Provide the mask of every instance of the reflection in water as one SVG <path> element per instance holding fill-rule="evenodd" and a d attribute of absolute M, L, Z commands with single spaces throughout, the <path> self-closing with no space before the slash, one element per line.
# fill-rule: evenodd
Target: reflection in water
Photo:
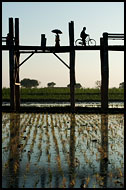
<path fill-rule="evenodd" d="M 41 176 L 41 188 L 45 188 L 46 173 L 45 168 L 43 166 L 42 172 L 40 178 Z"/>
<path fill-rule="evenodd" d="M 69 188 L 73 188 L 75 184 L 75 162 L 74 164 L 75 158 L 75 114 L 71 114 L 71 119 L 70 134 L 70 141 L 69 156 L 70 163 L 69 168 L 69 183 L 70 181 L 69 185 Z"/>
<path fill-rule="evenodd" d="M 102 114 L 101 117 L 101 155 L 100 170 L 100 174 L 103 180 L 102 183 L 103 181 L 103 186 L 104 188 L 107 187 L 107 181 L 108 165 L 108 114 Z"/>
<path fill-rule="evenodd" d="M 50 187 L 55 188 L 67 187 L 68 188 L 95 188 L 122 187 L 124 178 L 123 171 L 123 156 L 123 134 L 123 119 L 122 115 L 117 116 L 113 116 L 102 114 L 93 115 L 93 114 L 86 115 L 71 114 L 71 122 L 69 122 L 69 115 L 48 115 L 48 124 L 46 120 L 47 116 L 43 113 L 41 118 L 39 115 L 31 114 L 25 114 L 21 115 L 15 114 L 8 114 L 7 117 L 3 116 L 3 136 L 2 141 L 3 145 L 2 150 L 3 154 L 3 188 L 25 188 L 29 187 L 44 188 Z M 109 121 L 109 151 L 108 148 L 108 117 Z M 29 150 L 32 150 L 31 159 L 27 157 Z M 48 146 L 49 148 L 50 162 L 46 149 Z M 34 141 L 34 147 L 31 146 Z M 37 146 L 41 143 L 41 147 Z M 22 158 L 21 163 L 19 157 Z M 42 155 L 39 153 L 43 152 Z"/>
<path fill-rule="evenodd" d="M 16 114 L 10 113 L 10 146 L 9 163 L 9 176 L 7 176 L 11 179 L 8 180 L 9 185 L 8 183 L 8 188 L 18 188 L 19 172 L 19 148 L 18 150 L 19 144 L 19 136 L 20 120 L 20 114 Z"/>
<path fill-rule="evenodd" d="M 102 181 L 102 183 L 101 181 L 102 187 L 107 187 L 107 182 L 108 164 L 108 115 L 106 114 L 102 114 L 101 117 L 101 140 L 100 159 L 100 173 Z M 71 119 L 70 136 L 70 142 L 69 157 L 70 161 L 69 170 L 69 188 L 73 188 L 75 184 L 76 175 L 75 166 L 75 160 L 76 162 L 75 153 L 75 120 L 75 115 L 73 114 L 71 114 Z M 89 187 L 84 183 L 86 183 L 84 179 L 83 179 L 81 183 L 81 188 L 84 188 Z"/>
<path fill-rule="evenodd" d="M 59 183 L 60 185 L 59 179 L 59 175 L 57 171 L 55 174 L 55 186 L 53 187 L 58 188 L 59 188 Z"/>

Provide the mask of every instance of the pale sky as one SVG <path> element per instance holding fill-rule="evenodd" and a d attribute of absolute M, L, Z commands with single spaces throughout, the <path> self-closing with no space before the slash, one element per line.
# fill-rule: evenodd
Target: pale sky
<path fill-rule="evenodd" d="M 55 34 L 51 32 L 54 29 L 59 29 L 64 33 L 60 35 L 60 45 L 66 46 L 69 45 L 69 22 L 74 21 L 74 34 L 75 40 L 80 37 L 80 33 L 83 27 L 86 26 L 86 32 L 91 35 L 89 36 L 96 40 L 97 45 L 101 44 L 100 43 L 100 37 L 102 37 L 103 32 L 114 33 L 120 33 L 124 34 L 124 2 L 2 2 L 2 37 L 4 37 L 8 34 L 9 17 L 19 18 L 20 45 L 41 45 L 41 34 L 45 34 L 47 39 L 47 46 L 53 46 L 55 43 Z M 69 69 L 65 66 L 52 54 L 43 53 L 41 54 L 35 54 L 26 62 L 20 67 L 20 81 L 25 78 L 35 79 L 41 82 L 40 87 L 46 87 L 48 82 L 55 82 L 56 86 L 60 86 L 64 87 L 70 83 Z M 95 83 L 97 80 L 101 80 L 100 51 L 76 51 L 75 58 L 75 68 L 76 82 L 81 84 L 83 87 L 87 87 L 91 88 L 95 87 Z M 115 52 L 109 52 L 109 87 L 119 87 L 119 83 L 124 82 L 124 52 L 113 51 Z M 4 51 L 2 54 L 2 87 L 9 87 L 9 53 Z M 69 53 L 57 53 L 58 57 L 59 55 L 69 66 Z M 110 40 L 109 44 L 119 45 L 117 44 L 123 45 L 125 41 L 115 40 L 117 41 Z M 20 63 L 31 54 L 21 54 L 20 59 Z"/>

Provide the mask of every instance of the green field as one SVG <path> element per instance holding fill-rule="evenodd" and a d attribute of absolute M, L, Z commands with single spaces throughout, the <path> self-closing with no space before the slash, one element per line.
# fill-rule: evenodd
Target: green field
<path fill-rule="evenodd" d="M 69 101 L 70 99 L 70 89 L 65 87 L 64 88 L 58 87 L 54 87 L 52 88 L 31 88 L 33 89 L 27 88 L 21 88 L 20 90 L 21 100 L 24 101 L 45 101 Z M 101 99 L 101 93 L 99 89 L 88 88 L 86 89 L 80 89 L 76 88 L 75 91 L 75 100 L 78 101 L 100 101 Z M 124 89 L 116 88 L 111 88 L 113 89 L 109 89 L 109 101 L 123 101 L 124 99 Z M 8 101 L 10 98 L 10 89 L 8 88 L 3 88 L 2 91 L 2 100 L 4 101 Z"/>

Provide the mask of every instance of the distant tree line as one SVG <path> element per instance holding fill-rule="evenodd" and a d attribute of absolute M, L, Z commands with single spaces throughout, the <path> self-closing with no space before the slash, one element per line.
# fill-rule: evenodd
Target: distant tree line
<path fill-rule="evenodd" d="M 123 82 L 119 84 L 119 88 L 124 88 L 124 82 Z"/>
<path fill-rule="evenodd" d="M 75 88 L 82 88 L 82 85 L 79 83 L 77 83 L 73 86 L 75 86 Z M 68 84 L 67 87 L 70 87 L 70 84 Z"/>
<path fill-rule="evenodd" d="M 40 82 L 38 80 L 25 78 L 22 80 L 21 81 L 21 86 L 26 88 L 30 88 L 34 87 L 35 88 L 39 86 Z M 98 80 L 95 82 L 96 88 L 100 89 L 101 87 L 101 82 L 102 81 Z M 47 82 L 47 87 L 53 87 L 57 84 L 54 82 L 49 82 L 48 84 Z M 82 85 L 80 83 L 76 83 L 75 86 L 75 88 L 82 88 Z M 124 82 L 122 82 L 119 84 L 119 88 L 124 88 Z M 67 87 L 70 88 L 70 84 L 68 84 Z"/>
<path fill-rule="evenodd" d="M 51 87 L 53 87 L 57 84 L 53 82 L 50 82 L 46 84 L 48 85 L 46 86 Z"/>
<path fill-rule="evenodd" d="M 40 83 L 38 80 L 25 78 L 22 80 L 21 81 L 21 86 L 27 88 L 32 88 L 32 87 L 36 88 Z"/>

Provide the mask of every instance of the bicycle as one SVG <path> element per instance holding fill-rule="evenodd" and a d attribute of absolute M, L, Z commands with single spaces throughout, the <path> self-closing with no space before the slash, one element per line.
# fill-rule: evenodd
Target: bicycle
<path fill-rule="evenodd" d="M 86 39 L 86 45 L 91 46 L 95 46 L 96 45 L 96 41 L 93 39 L 91 39 L 89 35 L 88 35 Z M 75 41 L 75 45 L 78 46 L 84 46 L 82 39 L 78 39 Z"/>

